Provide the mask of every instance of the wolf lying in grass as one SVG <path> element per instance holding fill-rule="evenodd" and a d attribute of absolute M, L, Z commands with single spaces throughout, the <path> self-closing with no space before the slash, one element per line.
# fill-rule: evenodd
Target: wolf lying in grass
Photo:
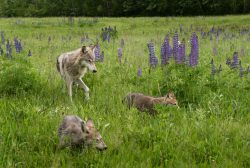
<path fill-rule="evenodd" d="M 149 114 L 153 115 L 157 114 L 157 112 L 154 108 L 154 107 L 156 104 L 167 105 L 173 105 L 178 106 L 178 103 L 174 93 L 171 92 L 166 95 L 167 96 L 161 97 L 155 97 L 147 96 L 141 93 L 130 93 L 123 99 L 123 103 L 126 103 L 129 108 L 134 107 L 136 107 L 139 111 L 146 112 L 144 111 L 151 113 Z"/>
<path fill-rule="evenodd" d="M 81 86 L 84 89 L 85 93 L 85 97 L 88 101 L 89 97 L 89 89 L 83 81 L 82 78 L 88 71 L 93 71 L 91 72 L 96 73 L 97 71 L 95 64 L 95 58 L 94 54 L 95 46 L 91 45 L 87 47 L 85 46 L 74 51 L 69 52 L 61 54 L 57 59 L 57 69 L 60 73 L 63 79 L 65 80 L 70 98 L 71 102 L 72 100 L 72 86 L 73 82 L 75 82 Z"/>
<path fill-rule="evenodd" d="M 68 146 L 75 147 L 87 147 L 93 145 L 95 145 L 96 148 L 100 150 L 104 150 L 108 148 L 107 147 L 103 140 L 101 135 L 95 127 L 93 121 L 90 119 L 86 121 L 86 123 L 80 118 L 78 116 L 72 115 L 67 115 L 63 120 L 58 130 L 58 134 L 60 142 L 59 143 L 59 148 L 63 148 Z"/>

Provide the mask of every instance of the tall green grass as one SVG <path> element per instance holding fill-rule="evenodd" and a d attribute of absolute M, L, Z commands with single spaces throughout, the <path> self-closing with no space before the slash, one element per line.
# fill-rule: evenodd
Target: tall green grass
<path fill-rule="evenodd" d="M 13 47 L 13 60 L 8 60 L 0 56 L 1 89 L 0 98 L 0 167 L 250 167 L 250 110 L 249 106 L 250 98 L 249 88 L 250 84 L 250 74 L 240 78 L 238 70 L 232 70 L 226 66 L 226 57 L 232 57 L 234 51 L 240 51 L 243 47 L 246 53 L 245 57 L 240 57 L 244 69 L 250 64 L 250 43 L 246 39 L 249 35 L 240 36 L 239 31 L 243 29 L 250 29 L 250 16 L 228 16 L 224 17 L 179 17 L 157 18 L 100 18 L 91 23 L 92 18 L 83 18 L 78 22 L 78 17 L 73 24 L 69 24 L 67 18 L 1 18 L 0 23 L 0 31 L 4 31 L 5 38 L 13 41 L 14 37 L 21 38 L 24 50 L 21 54 L 15 54 Z M 69 100 L 63 81 L 56 69 L 56 57 L 62 53 L 74 49 L 91 42 L 80 43 L 81 36 L 86 33 L 95 41 L 96 37 L 101 33 L 101 27 L 116 26 L 119 38 L 109 43 L 99 41 L 101 48 L 105 53 L 104 63 L 96 62 L 98 72 L 95 74 L 89 73 L 83 79 L 90 89 L 90 100 L 86 103 L 83 92 L 80 88 L 74 87 L 73 92 L 73 104 Z M 172 35 L 178 29 L 181 24 L 186 32 L 179 35 L 186 39 L 187 47 L 190 34 L 194 31 L 198 32 L 201 28 L 206 31 L 210 30 L 213 26 L 224 28 L 226 32 L 237 35 L 237 37 L 230 40 L 223 40 L 222 36 L 218 40 L 202 39 L 199 32 L 200 57 L 198 66 L 194 68 L 178 65 L 172 62 L 164 67 L 159 66 L 155 69 L 149 71 L 147 43 L 151 40 L 156 44 L 156 56 L 160 57 L 160 46 L 166 34 Z M 69 149 L 61 150 L 57 149 L 58 140 L 57 129 L 63 117 L 68 114 L 76 114 L 85 119 L 92 118 L 109 148 L 105 152 L 100 152 L 93 149 L 73 151 Z M 139 112 L 133 108 L 129 110 L 122 103 L 123 97 L 129 92 L 139 92 L 156 96 L 164 95 L 169 91 L 174 91 L 180 104 L 180 108 L 170 107 L 156 107 L 160 114 L 154 117 Z M 219 74 L 212 76 L 210 62 L 212 57 L 217 66 L 222 63 L 223 71 Z M 125 41 L 122 63 L 119 63 L 117 56 L 121 38 Z M 142 67 L 142 77 L 137 77 L 137 70 L 138 66 Z M 212 49 L 214 45 L 218 48 L 218 55 L 213 56 Z M 28 50 L 32 50 L 32 56 L 27 58 Z M 22 82 L 17 84 L 14 79 Z M 192 24 L 193 31 L 189 31 Z M 51 43 L 47 41 L 51 36 Z M 13 87 L 17 88 L 13 94 Z M 1 45 L 4 50 L 6 45 Z"/>

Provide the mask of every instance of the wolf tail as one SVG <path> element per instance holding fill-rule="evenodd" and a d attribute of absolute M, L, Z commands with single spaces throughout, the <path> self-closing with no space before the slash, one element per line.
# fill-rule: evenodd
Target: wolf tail
<path fill-rule="evenodd" d="M 58 59 L 60 58 L 58 56 L 57 60 L 57 64 L 56 64 L 58 72 L 60 72 L 60 64 Z"/>

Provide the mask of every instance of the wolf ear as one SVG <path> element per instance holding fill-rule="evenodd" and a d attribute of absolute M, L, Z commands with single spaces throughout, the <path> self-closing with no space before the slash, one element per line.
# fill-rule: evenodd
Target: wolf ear
<path fill-rule="evenodd" d="M 167 98 L 174 99 L 176 98 L 173 92 L 169 92 L 165 97 Z"/>
<path fill-rule="evenodd" d="M 82 121 L 81 124 L 81 128 L 83 132 L 87 132 L 88 130 L 84 121 Z"/>
<path fill-rule="evenodd" d="M 82 46 L 82 52 L 85 53 L 86 51 L 86 46 Z"/>
<path fill-rule="evenodd" d="M 92 128 L 94 127 L 94 123 L 92 119 L 88 119 L 86 123 L 87 127 Z"/>

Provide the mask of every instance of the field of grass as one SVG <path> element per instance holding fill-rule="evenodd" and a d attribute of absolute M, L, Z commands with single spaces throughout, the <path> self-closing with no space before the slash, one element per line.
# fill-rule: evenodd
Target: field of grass
<path fill-rule="evenodd" d="M 250 74 L 244 73 L 241 78 L 239 68 L 232 69 L 226 65 L 226 58 L 232 58 L 235 51 L 239 53 L 239 58 L 245 72 L 250 64 L 250 16 L 228 16 L 224 17 L 179 17 L 157 18 L 76 18 L 72 19 L 64 18 L 0 18 L 0 31 L 4 33 L 5 42 L 0 44 L 4 51 L 0 59 L 0 167 L 147 167 L 250 167 Z M 69 99 L 63 81 L 56 69 L 56 57 L 64 52 L 70 51 L 93 42 L 98 38 L 101 50 L 104 54 L 104 62 L 96 62 L 97 74 L 88 73 L 83 79 L 90 89 L 90 100 L 86 103 L 83 92 L 80 88 L 74 87 L 73 92 L 73 104 Z M 105 152 L 100 152 L 94 149 L 83 150 L 57 149 L 58 140 L 57 129 L 63 117 L 68 114 L 76 114 L 85 119 L 92 118 L 100 131 L 108 148 Z M 169 34 L 171 40 L 177 30 L 180 39 L 185 38 L 188 58 L 190 51 L 190 36 L 195 31 L 199 38 L 199 62 L 197 66 L 177 65 L 173 59 L 165 66 L 160 65 L 160 48 L 165 36 Z M 169 91 L 173 91 L 178 99 L 180 108 L 172 107 L 156 107 L 160 114 L 154 117 L 145 113 L 141 113 L 133 108 L 129 110 L 122 103 L 123 97 L 129 92 L 141 92 L 149 95 L 158 96 L 164 95 Z M 116 27 L 119 37 L 103 42 L 100 37 L 101 29 L 109 26 Z M 154 43 L 156 55 L 159 60 L 159 65 L 153 69 L 149 69 L 149 55 L 147 44 L 150 40 Z M 20 40 L 24 50 L 20 53 L 16 53 L 13 41 L 14 37 Z M 222 71 L 212 76 L 210 60 L 213 59 L 217 69 L 222 64 Z M 9 38 L 12 49 L 12 60 L 6 58 L 6 42 Z M 122 61 L 118 62 L 118 50 L 122 38 L 124 42 Z M 91 40 L 80 41 L 85 33 Z M 138 78 L 137 73 L 139 66 L 142 70 L 142 76 Z M 29 49 L 33 56 L 27 56 Z M 179 32 L 181 24 L 183 31 Z M 203 32 L 207 34 L 202 37 Z"/>

